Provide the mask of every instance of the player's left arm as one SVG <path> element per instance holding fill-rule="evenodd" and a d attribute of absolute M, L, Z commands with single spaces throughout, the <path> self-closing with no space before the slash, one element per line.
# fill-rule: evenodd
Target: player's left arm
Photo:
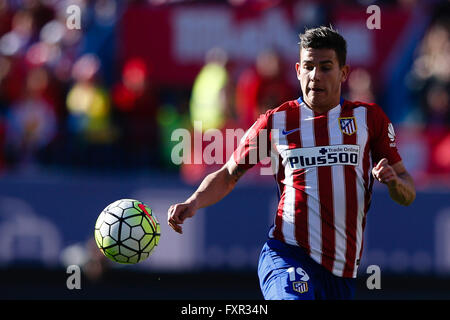
<path fill-rule="evenodd" d="M 382 183 L 387 185 L 390 196 L 393 200 L 402 205 L 407 206 L 413 202 L 416 196 L 414 182 L 411 176 L 407 171 L 402 161 L 397 162 L 391 166 L 386 158 L 382 158 L 372 170 L 372 173 L 375 179 Z"/>

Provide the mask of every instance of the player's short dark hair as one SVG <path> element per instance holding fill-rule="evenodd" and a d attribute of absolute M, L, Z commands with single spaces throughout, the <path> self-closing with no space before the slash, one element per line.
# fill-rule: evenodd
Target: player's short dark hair
<path fill-rule="evenodd" d="M 346 63 L 347 47 L 346 41 L 337 31 L 330 26 L 330 27 L 321 26 L 321 27 L 306 29 L 305 32 L 299 35 L 300 41 L 300 48 L 309 49 L 309 48 L 316 49 L 333 49 L 336 53 L 339 64 L 342 68 Z"/>

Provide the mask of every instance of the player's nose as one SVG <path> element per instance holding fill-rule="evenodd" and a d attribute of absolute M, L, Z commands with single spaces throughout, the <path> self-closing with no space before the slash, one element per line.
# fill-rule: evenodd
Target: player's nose
<path fill-rule="evenodd" d="M 317 68 L 318 67 L 314 67 L 314 68 L 310 73 L 310 79 L 314 81 L 318 81 L 320 78 L 319 72 Z"/>

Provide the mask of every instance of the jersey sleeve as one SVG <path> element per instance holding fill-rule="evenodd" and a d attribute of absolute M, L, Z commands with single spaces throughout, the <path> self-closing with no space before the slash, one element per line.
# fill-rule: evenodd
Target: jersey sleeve
<path fill-rule="evenodd" d="M 372 155 L 372 159 L 375 166 L 382 158 L 387 158 L 390 166 L 402 160 L 397 148 L 396 141 L 395 133 L 393 125 L 387 116 L 381 108 L 381 107 L 375 105 L 371 107 L 371 113 L 372 131 L 371 129 L 372 136 L 371 147 Z"/>
<path fill-rule="evenodd" d="M 268 111 L 264 114 L 260 115 L 256 122 L 250 127 L 242 138 L 238 146 L 232 156 L 236 164 L 240 167 L 246 170 L 252 167 L 270 155 L 271 146 L 270 142 L 269 121 L 270 116 Z"/>

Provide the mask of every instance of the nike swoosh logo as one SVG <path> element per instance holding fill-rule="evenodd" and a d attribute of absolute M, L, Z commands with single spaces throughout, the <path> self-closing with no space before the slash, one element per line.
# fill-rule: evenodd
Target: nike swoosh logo
<path fill-rule="evenodd" d="M 288 135 L 299 130 L 300 130 L 300 128 L 297 128 L 287 131 L 284 129 L 282 130 L 282 134 L 284 135 Z"/>

